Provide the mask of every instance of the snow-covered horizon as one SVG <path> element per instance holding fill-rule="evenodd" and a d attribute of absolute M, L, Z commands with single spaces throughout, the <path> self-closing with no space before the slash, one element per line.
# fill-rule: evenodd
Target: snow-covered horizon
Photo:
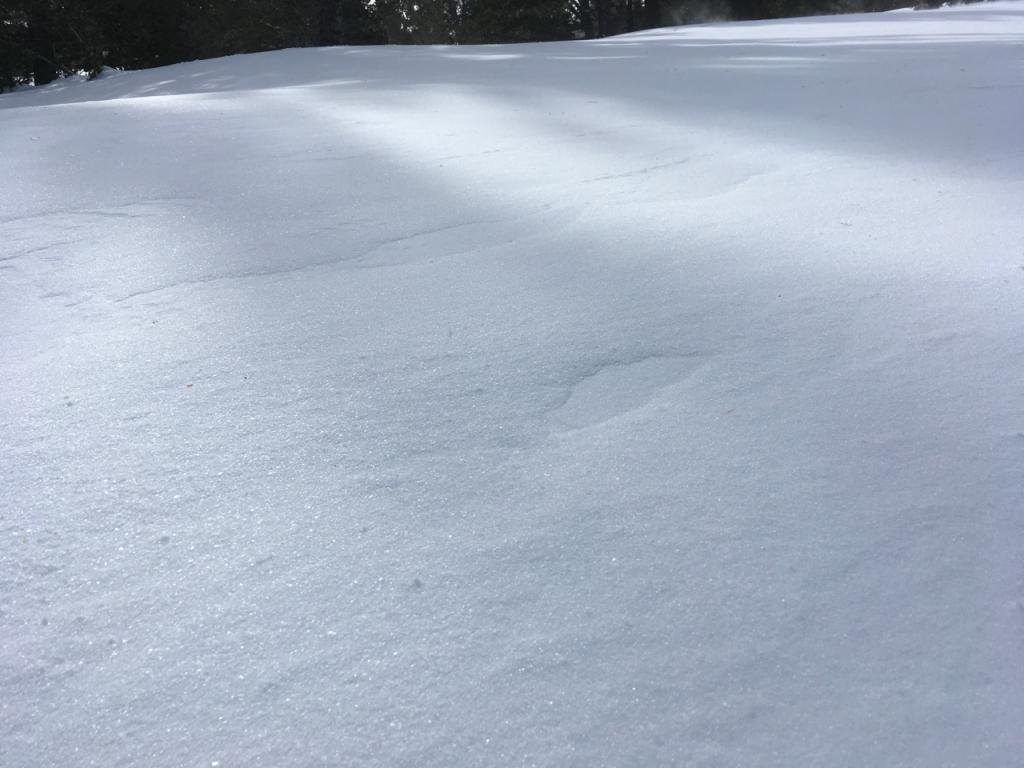
<path fill-rule="evenodd" d="M 938 10 L 679 27 L 595 41 L 509 46 L 323 48 L 252 54 L 55 84 L 0 96 L 0 588 L 0 765 L 761 766 L 1014 766 L 1024 747 L 1024 4 L 996 2 Z"/>

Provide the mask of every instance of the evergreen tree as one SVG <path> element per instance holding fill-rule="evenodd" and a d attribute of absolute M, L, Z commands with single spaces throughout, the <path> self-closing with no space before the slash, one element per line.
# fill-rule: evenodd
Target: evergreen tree
<path fill-rule="evenodd" d="M 527 42 L 567 39 L 572 36 L 572 19 L 570 5 L 560 0 L 464 0 L 462 7 L 461 41 L 466 43 Z"/>
<path fill-rule="evenodd" d="M 887 10 L 905 0 L 0 0 L 0 89 L 31 81 L 41 85 L 59 76 L 79 72 L 96 73 L 104 65 L 122 68 L 141 68 L 221 55 L 309 45 L 396 43 L 486 43 L 542 41 L 613 35 L 643 27 L 696 22 L 719 18 L 750 19 L 870 10 Z M 920 0 L 927 5 L 939 0 Z"/>
<path fill-rule="evenodd" d="M 376 13 L 376 6 L 369 5 L 363 0 L 338 0 L 337 7 L 338 11 L 339 43 L 349 45 L 379 44 L 384 42 L 384 30 Z"/>

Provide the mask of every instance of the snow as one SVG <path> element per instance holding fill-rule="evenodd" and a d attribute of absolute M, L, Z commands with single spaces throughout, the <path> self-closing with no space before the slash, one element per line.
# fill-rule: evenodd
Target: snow
<path fill-rule="evenodd" d="M 997 2 L 932 11 L 682 27 L 599 41 L 522 46 L 294 50 L 197 62 L 0 96 L 0 655 L 0 765 L 18 767 L 64 765 L 1015 766 L 1024 747 L 1024 4 Z"/>

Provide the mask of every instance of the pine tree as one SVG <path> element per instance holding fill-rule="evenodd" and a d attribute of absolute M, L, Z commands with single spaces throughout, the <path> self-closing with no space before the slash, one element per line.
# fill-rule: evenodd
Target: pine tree
<path fill-rule="evenodd" d="M 572 36 L 572 18 L 570 5 L 560 0 L 465 0 L 462 5 L 462 42 L 472 43 L 515 42 L 528 42 L 566 39 Z"/>

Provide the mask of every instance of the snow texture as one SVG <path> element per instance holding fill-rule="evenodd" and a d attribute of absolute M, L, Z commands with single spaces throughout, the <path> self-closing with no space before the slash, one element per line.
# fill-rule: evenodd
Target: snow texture
<path fill-rule="evenodd" d="M 0 96 L 0 766 L 38 766 L 1024 766 L 1024 4 L 1001 2 L 940 10 L 664 29 L 599 41 L 521 46 L 288 50 L 66 82 Z"/>

